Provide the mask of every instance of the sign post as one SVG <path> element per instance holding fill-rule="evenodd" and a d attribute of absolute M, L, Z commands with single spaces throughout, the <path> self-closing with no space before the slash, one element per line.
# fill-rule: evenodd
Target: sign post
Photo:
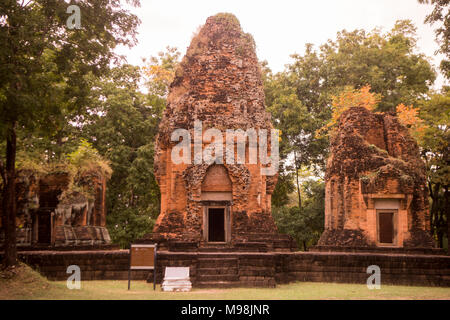
<path fill-rule="evenodd" d="M 153 270 L 153 285 L 154 291 L 156 288 L 156 274 L 157 252 L 157 244 L 147 245 L 149 244 L 131 244 L 130 249 L 129 261 L 128 280 L 128 290 L 130 290 L 131 270 Z"/>

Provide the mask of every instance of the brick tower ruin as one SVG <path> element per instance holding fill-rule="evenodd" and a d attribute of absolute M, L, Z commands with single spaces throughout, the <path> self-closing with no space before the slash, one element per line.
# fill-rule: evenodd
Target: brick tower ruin
<path fill-rule="evenodd" d="M 74 176 L 66 166 L 60 166 L 53 172 L 42 173 L 29 169 L 19 170 L 16 179 L 16 198 L 17 204 L 16 231 L 17 243 L 21 249 L 37 246 L 41 248 L 48 247 L 97 247 L 109 245 L 111 241 L 109 233 L 106 227 L 106 185 L 108 177 L 94 169 Z M 0 219 L 0 248 L 4 241 L 4 233 Z M 70 187 L 77 184 L 78 190 Z M 90 192 L 81 192 L 82 187 Z M 0 207 L 0 217 L 3 213 Z"/>
<path fill-rule="evenodd" d="M 327 163 L 326 174 L 325 229 L 318 246 L 351 247 L 429 248 L 433 247 L 433 241 L 430 235 L 429 208 L 425 166 L 420 157 L 418 145 L 405 127 L 400 124 L 395 116 L 390 114 L 377 114 L 361 107 L 353 107 L 344 112 L 340 118 L 337 128 L 331 139 L 331 152 Z"/>
<path fill-rule="evenodd" d="M 270 249 L 291 245 L 291 238 L 278 235 L 271 213 L 271 197 L 277 181 L 277 174 L 269 175 L 262 175 L 261 170 L 264 166 L 258 157 L 257 163 L 250 164 L 249 155 L 252 151 L 247 140 L 245 147 L 245 163 L 201 164 L 175 164 L 171 157 L 175 146 L 179 142 L 172 142 L 171 135 L 177 129 L 184 129 L 190 132 L 190 147 L 194 153 L 194 126 L 197 121 L 201 121 L 203 131 L 214 127 L 224 134 L 228 130 L 272 130 L 270 116 L 265 109 L 262 79 L 252 36 L 243 32 L 236 17 L 231 14 L 218 14 L 207 19 L 206 23 L 192 40 L 185 56 L 176 71 L 175 79 L 171 85 L 166 107 L 156 140 L 155 173 L 161 192 L 161 210 L 152 234 L 146 237 L 162 242 L 188 242 L 195 246 L 211 243 L 219 243 L 231 246 L 238 246 L 243 243 L 264 246 Z M 202 141 L 202 148 L 208 147 L 208 142 Z M 227 149 L 224 140 L 223 150 Z"/>

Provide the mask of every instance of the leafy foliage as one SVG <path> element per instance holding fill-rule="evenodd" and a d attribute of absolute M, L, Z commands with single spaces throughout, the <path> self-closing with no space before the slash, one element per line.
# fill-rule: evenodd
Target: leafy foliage
<path fill-rule="evenodd" d="M 447 240 L 450 233 L 449 226 L 450 213 L 448 209 L 450 205 L 450 136 L 450 91 L 444 89 L 442 93 L 432 93 L 429 98 L 418 101 L 417 105 L 420 119 L 422 119 L 419 143 L 421 150 L 422 157 L 426 164 L 428 179 L 428 187 L 431 200 L 431 228 L 439 246 L 443 248 L 444 242 L 444 236 L 447 235 Z"/>
<path fill-rule="evenodd" d="M 156 96 L 160 98 L 167 98 L 169 86 L 174 79 L 177 66 L 179 65 L 180 53 L 177 48 L 168 46 L 165 51 L 159 52 L 157 57 L 150 57 L 149 63 L 144 67 L 143 72 L 147 79 L 146 84 L 149 90 L 150 96 Z"/>
<path fill-rule="evenodd" d="M 304 183 L 303 187 L 307 195 L 305 198 L 304 205 L 301 209 L 297 206 L 291 207 L 286 206 L 274 208 L 273 212 L 273 216 L 280 232 L 291 235 L 297 242 L 299 247 L 306 251 L 308 247 L 317 243 L 323 231 L 324 225 L 324 208 L 325 190 L 324 183 L 321 181 L 310 180 Z"/>
<path fill-rule="evenodd" d="M 99 154 L 97 150 L 93 148 L 91 144 L 85 139 L 81 139 L 81 142 L 77 150 L 71 153 L 67 156 L 70 164 L 77 168 L 80 173 L 92 171 L 97 171 L 103 176 L 107 178 L 111 178 L 112 170 L 109 165 L 109 162 L 103 159 L 103 157 Z"/>
<path fill-rule="evenodd" d="M 113 69 L 109 75 L 95 84 L 96 89 L 91 99 L 95 102 L 90 109 L 90 115 L 86 121 L 86 127 L 83 131 L 100 153 L 111 161 L 113 172 L 107 191 L 107 202 L 108 212 L 107 221 L 112 240 L 124 247 L 134 240 L 151 231 L 160 209 L 160 192 L 153 173 L 154 143 L 162 113 L 165 107 L 168 88 L 174 76 L 180 55 L 177 49 L 168 47 L 165 52 L 158 53 L 158 57 L 150 57 L 150 63 L 142 70 L 136 66 L 126 65 Z M 148 94 L 141 93 L 141 85 L 145 78 Z"/>
<path fill-rule="evenodd" d="M 426 127 L 423 120 L 419 116 L 419 108 L 415 108 L 411 105 L 412 106 L 406 106 L 403 104 L 399 104 L 396 109 L 397 117 L 401 124 L 410 129 L 411 135 L 415 137 L 419 142 L 423 137 Z"/>
<path fill-rule="evenodd" d="M 447 58 L 442 61 L 440 66 L 445 75 L 447 79 L 450 79 L 450 0 L 417 0 L 421 3 L 425 3 L 434 5 L 433 11 L 426 17 L 425 22 L 433 25 L 437 23 L 439 24 L 437 29 L 435 31 L 437 41 L 440 46 L 440 52 L 444 54 Z"/>
<path fill-rule="evenodd" d="M 343 112 L 353 107 L 362 107 L 372 111 L 375 109 L 381 99 L 379 95 L 370 92 L 370 86 L 365 86 L 360 89 L 356 90 L 350 87 L 346 87 L 343 92 L 342 92 L 337 96 L 332 96 L 332 109 L 333 111 L 331 120 L 323 127 L 317 132 L 319 135 L 331 129 L 336 126 Z M 402 111 L 406 119 L 406 114 L 403 107 Z"/>
<path fill-rule="evenodd" d="M 100 154 L 109 159 L 113 172 L 107 188 L 107 208 L 108 212 L 107 221 L 112 240 L 117 243 L 126 246 L 137 237 L 142 236 L 144 231 L 151 231 L 152 224 L 159 211 L 159 192 L 153 174 L 153 142 L 160 114 L 158 108 L 156 115 L 154 109 L 149 106 L 145 95 L 140 90 L 141 72 L 139 68 L 128 65 L 124 65 L 112 70 L 110 74 L 96 83 L 96 88 L 91 99 L 95 102 L 90 108 L 90 114 L 85 124 L 83 133 L 99 151 Z"/>
<path fill-rule="evenodd" d="M 139 22 L 137 17 L 121 7 L 121 2 L 117 0 L 98 0 L 74 1 L 80 8 L 83 17 L 81 29 L 66 29 L 67 12 L 67 3 L 63 1 L 33 0 L 28 1 L 6 0 L 0 3 L 0 41 L 2 45 L 0 49 L 0 135 L 6 143 L 6 166 L 0 161 L 3 183 L 2 209 L 6 236 L 6 265 L 13 265 L 17 263 L 15 230 L 16 212 L 15 188 L 17 140 L 17 128 L 23 130 L 25 134 L 30 133 L 48 137 L 59 131 L 71 120 L 85 111 L 92 86 L 92 78 L 98 77 L 108 72 L 112 63 L 117 62 L 119 57 L 113 51 L 117 45 L 131 46 L 135 43 L 136 28 Z M 139 0 L 131 0 L 130 4 L 139 5 Z"/>

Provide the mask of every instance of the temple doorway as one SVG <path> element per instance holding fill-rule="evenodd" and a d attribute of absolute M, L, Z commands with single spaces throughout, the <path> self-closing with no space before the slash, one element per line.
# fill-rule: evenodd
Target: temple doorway
<path fill-rule="evenodd" d="M 208 242 L 225 242 L 225 208 L 208 208 L 208 226 L 209 224 L 208 233 Z"/>
<path fill-rule="evenodd" d="M 226 243 L 230 241 L 231 236 L 230 206 L 224 205 L 219 205 L 219 203 L 213 204 L 204 206 L 204 222 L 203 227 L 204 241 L 208 243 Z"/>
<path fill-rule="evenodd" d="M 37 243 L 40 244 L 51 244 L 51 236 L 52 232 L 51 221 L 51 212 L 48 210 L 39 210 L 38 214 L 37 215 Z"/>
<path fill-rule="evenodd" d="M 222 165 L 211 165 L 208 169 L 202 182 L 201 191 L 201 201 L 204 209 L 203 214 L 203 240 L 208 243 L 228 243 L 231 239 L 231 222 L 230 216 L 232 200 L 232 183 L 226 168 Z"/>
<path fill-rule="evenodd" d="M 381 211 L 379 212 L 378 213 L 378 224 L 379 242 L 380 244 L 393 245 L 394 245 L 395 236 L 394 221 L 394 212 L 386 211 Z"/>

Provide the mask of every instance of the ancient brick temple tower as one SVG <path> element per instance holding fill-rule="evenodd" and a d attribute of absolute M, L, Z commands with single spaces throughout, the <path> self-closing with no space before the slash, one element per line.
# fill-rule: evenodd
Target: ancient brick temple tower
<path fill-rule="evenodd" d="M 167 106 L 161 123 L 156 141 L 155 173 L 161 192 L 161 211 L 152 234 L 147 236 L 158 241 L 189 242 L 197 244 L 218 243 L 233 245 L 240 243 L 262 243 L 271 248 L 283 242 L 290 242 L 289 238 L 277 235 L 277 230 L 271 215 L 271 196 L 277 181 L 277 175 L 262 175 L 260 169 L 264 166 L 260 162 L 249 164 L 249 145 L 247 141 L 245 163 L 239 164 L 186 164 L 175 164 L 171 157 L 174 147 L 178 142 L 171 142 L 171 135 L 177 129 L 189 130 L 191 139 L 190 144 L 194 154 L 194 123 L 201 120 L 203 132 L 209 128 L 216 128 L 225 134 L 226 130 L 272 129 L 270 115 L 265 111 L 263 86 L 254 43 L 252 36 L 243 32 L 236 17 L 230 14 L 219 14 L 207 19 L 206 23 L 193 39 L 170 87 Z M 203 142 L 203 148 L 208 144 Z"/>
<path fill-rule="evenodd" d="M 331 140 L 331 151 L 326 170 L 326 188 L 325 229 L 318 246 L 358 247 L 431 248 L 434 244 L 429 233 L 429 209 L 425 167 L 420 157 L 418 145 L 409 134 L 407 129 L 400 124 L 395 116 L 390 114 L 376 114 L 362 107 L 354 107 L 342 113 L 336 131 Z"/>
<path fill-rule="evenodd" d="M 111 240 L 106 225 L 106 185 L 108 177 L 96 170 L 91 170 L 78 173 L 75 178 L 66 166 L 60 166 L 54 172 L 40 173 L 29 169 L 18 171 L 16 180 L 16 198 L 17 204 L 16 231 L 17 243 L 23 249 L 31 246 L 48 247 L 72 247 L 83 246 L 88 247 L 109 245 Z M 0 218 L 0 247 L 5 239 Z M 90 193 L 80 192 L 82 185 Z M 78 186 L 78 190 L 70 187 L 75 184 Z M 2 213 L 0 207 L 0 217 Z"/>

